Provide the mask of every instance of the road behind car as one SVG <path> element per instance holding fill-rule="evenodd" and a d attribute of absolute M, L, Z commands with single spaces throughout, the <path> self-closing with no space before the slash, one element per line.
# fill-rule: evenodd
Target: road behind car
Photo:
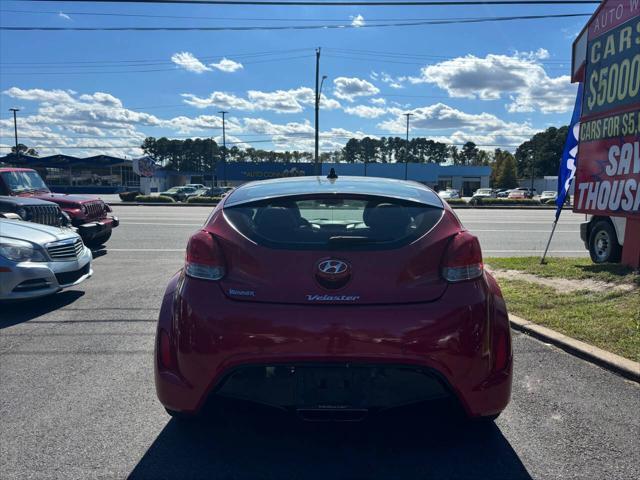
<path fill-rule="evenodd" d="M 258 408 L 234 407 L 225 418 L 182 428 L 168 417 L 156 399 L 152 375 L 153 340 L 161 297 L 168 278 L 183 262 L 186 239 L 211 209 L 207 208 L 120 207 L 115 210 L 124 220 L 105 252 L 96 254 L 94 279 L 86 285 L 25 308 L 2 309 L 0 319 L 0 467 L 2 478 L 70 479 L 160 478 L 287 478 L 324 479 L 330 478 L 545 479 L 637 479 L 640 462 L 637 440 L 640 429 L 640 390 L 639 386 L 520 333 L 514 335 L 515 366 L 513 400 L 493 427 L 452 425 L 436 413 L 417 421 L 410 411 L 362 424 L 304 424 Z M 481 217 L 468 217 L 470 228 L 510 228 L 511 224 L 488 225 Z M 523 223 L 520 228 L 542 229 L 538 223 Z M 164 210 L 174 210 L 172 216 L 164 216 Z M 539 221 L 527 216 L 518 221 Z"/>

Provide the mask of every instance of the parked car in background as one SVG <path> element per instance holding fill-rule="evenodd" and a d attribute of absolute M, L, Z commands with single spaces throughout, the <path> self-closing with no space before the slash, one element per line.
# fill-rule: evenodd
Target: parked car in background
<path fill-rule="evenodd" d="M 490 188 L 481 188 L 476 190 L 468 203 L 474 204 L 482 201 L 482 199 L 496 198 L 496 191 Z"/>
<path fill-rule="evenodd" d="M 86 196 L 52 193 L 36 170 L 24 168 L 0 168 L 0 195 L 16 197 L 28 197 L 55 203 L 70 217 L 72 224 L 77 230 L 85 245 L 93 248 L 104 244 L 111 236 L 112 230 L 119 225 L 118 217 L 109 215 L 113 210 L 102 200 Z"/>
<path fill-rule="evenodd" d="M 511 189 L 501 189 L 496 192 L 496 197 L 499 198 L 508 198 L 508 196 L 511 191 Z"/>
<path fill-rule="evenodd" d="M 556 203 L 555 202 L 557 198 L 557 192 L 555 191 L 543 191 L 541 194 L 539 199 L 541 203 L 546 204 Z"/>
<path fill-rule="evenodd" d="M 61 290 L 81 283 L 92 275 L 92 252 L 84 245 L 80 236 L 72 230 L 17 220 L 0 218 L 0 300 L 24 299 L 35 298 L 53 294 Z"/>
<path fill-rule="evenodd" d="M 194 191 L 185 193 L 183 201 L 187 201 L 189 198 L 194 197 L 201 196 L 205 196 L 209 189 L 206 187 L 201 187 L 203 188 L 198 188 Z"/>
<path fill-rule="evenodd" d="M 215 197 L 220 197 L 225 195 L 232 190 L 233 190 L 233 187 L 225 186 L 215 186 L 217 187 L 212 187 L 205 190 L 200 196 Z"/>
<path fill-rule="evenodd" d="M 201 189 L 205 189 L 207 188 L 205 185 L 201 184 L 186 184 L 185 187 L 188 187 L 193 188 L 197 190 Z"/>
<path fill-rule="evenodd" d="M 512 189 L 509 193 L 507 198 L 519 199 L 523 198 L 528 199 L 532 199 L 537 190 L 524 187 L 517 187 L 519 188 Z"/>
<path fill-rule="evenodd" d="M 457 199 L 461 198 L 459 192 L 456 190 L 447 188 L 446 190 L 442 190 L 438 192 L 438 194 L 441 198 L 446 200 L 451 199 Z"/>
<path fill-rule="evenodd" d="M 508 405 L 512 380 L 512 352 L 508 313 L 497 283 L 484 267 L 478 239 L 463 227 L 451 208 L 432 190 L 417 183 L 370 177 L 321 178 L 308 176 L 247 183 L 227 194 L 201 229 L 189 238 L 184 267 L 170 281 L 159 313 L 155 349 L 155 381 L 158 398 L 171 415 L 181 420 L 199 414 L 215 395 L 248 400 L 293 412 L 308 420 L 360 420 L 369 413 L 408 404 L 438 400 L 462 405 L 469 417 L 491 421 Z"/>
<path fill-rule="evenodd" d="M 58 204 L 51 202 L 30 197 L 8 196 L 0 195 L 0 214 L 4 214 L 5 217 L 14 217 L 21 220 L 53 226 L 62 227 L 71 226 L 71 218 L 65 213 L 61 209 Z"/>
<path fill-rule="evenodd" d="M 183 186 L 177 186 L 169 189 L 165 191 L 160 193 L 161 196 L 166 196 L 172 198 L 176 201 L 184 201 L 187 197 L 188 194 L 191 194 L 197 190 L 193 187 Z"/>
<path fill-rule="evenodd" d="M 507 198 L 512 199 L 523 199 L 527 198 L 524 191 L 516 189 L 510 191 L 507 197 Z"/>

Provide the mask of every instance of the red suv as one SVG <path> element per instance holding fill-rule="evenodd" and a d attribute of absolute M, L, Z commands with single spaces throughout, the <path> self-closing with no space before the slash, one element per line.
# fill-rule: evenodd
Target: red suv
<path fill-rule="evenodd" d="M 306 419 L 358 419 L 370 412 L 413 403 L 444 399 L 461 403 L 469 416 L 493 419 L 507 406 L 511 390 L 512 368 L 511 338 L 506 306 L 496 281 L 485 271 L 478 239 L 465 229 L 449 206 L 434 191 L 417 183 L 370 177 L 302 177 L 246 183 L 222 199 L 204 226 L 189 239 L 184 268 L 172 278 L 163 300 L 157 332 L 155 375 L 158 397 L 171 415 L 181 418 L 196 415 L 211 396 L 239 398 L 294 411 Z"/>
<path fill-rule="evenodd" d="M 120 225 L 117 217 L 108 215 L 111 211 L 110 207 L 101 200 L 83 196 L 52 193 L 38 173 L 34 170 L 23 168 L 0 168 L 0 195 L 31 197 L 56 203 L 70 217 L 72 224 L 77 230 L 86 245 L 90 247 L 96 247 L 105 243 L 111 237 L 112 229 Z M 37 218 L 29 218 L 32 222 L 40 223 Z"/>

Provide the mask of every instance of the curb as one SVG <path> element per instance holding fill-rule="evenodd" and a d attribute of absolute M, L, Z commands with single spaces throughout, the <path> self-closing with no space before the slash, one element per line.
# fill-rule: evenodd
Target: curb
<path fill-rule="evenodd" d="M 538 339 L 554 345 L 576 356 L 622 376 L 636 382 L 640 383 L 640 363 L 633 361 L 562 334 L 546 327 L 536 324 L 517 316 L 510 314 L 509 318 L 512 328 L 534 337 Z"/>

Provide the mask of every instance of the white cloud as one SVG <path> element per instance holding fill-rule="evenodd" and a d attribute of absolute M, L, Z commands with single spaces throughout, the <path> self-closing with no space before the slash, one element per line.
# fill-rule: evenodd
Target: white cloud
<path fill-rule="evenodd" d="M 429 137 L 433 138 L 433 130 L 453 131 L 453 133 L 442 136 L 454 143 L 461 143 L 470 140 L 480 144 L 517 144 L 530 138 L 536 131 L 527 123 L 508 122 L 488 113 L 472 114 L 461 111 L 442 103 L 413 109 L 408 112 L 399 109 L 392 111 L 396 117 L 382 122 L 377 127 L 392 132 L 404 132 L 406 128 L 406 118 L 402 113 L 413 113 L 410 124 L 412 130 L 429 131 Z"/>
<path fill-rule="evenodd" d="M 343 110 L 348 114 L 353 115 L 363 118 L 377 118 L 387 113 L 386 109 L 374 106 L 359 105 L 352 107 L 347 107 Z"/>
<path fill-rule="evenodd" d="M 314 105 L 315 92 L 309 87 L 300 87 L 295 89 L 266 92 L 255 90 L 248 90 L 246 99 L 229 93 L 215 91 L 205 98 L 190 94 L 182 94 L 186 104 L 199 108 L 214 107 L 247 111 L 272 111 L 278 113 L 301 113 L 305 107 Z M 322 95 L 320 104 L 321 108 L 329 110 L 341 108 L 340 102 Z"/>
<path fill-rule="evenodd" d="M 62 18 L 66 20 L 72 20 L 72 18 L 68 15 L 61 11 L 58 13 L 58 17 Z"/>
<path fill-rule="evenodd" d="M 188 71 L 196 73 L 201 73 L 212 70 L 204 64 L 192 54 L 189 52 L 180 52 L 173 55 L 172 54 L 171 61 Z"/>
<path fill-rule="evenodd" d="M 7 97 L 37 103 L 37 107 L 28 109 L 37 113 L 20 116 L 20 136 L 24 143 L 37 148 L 42 155 L 64 152 L 77 156 L 88 156 L 101 153 L 119 156 L 125 155 L 134 156 L 142 153 L 138 146 L 148 134 L 148 129 L 161 129 L 165 135 L 201 133 L 208 137 L 212 131 L 219 132 L 222 126 L 222 119 L 216 115 L 201 115 L 194 117 L 181 116 L 169 118 L 160 118 L 151 114 L 125 108 L 121 100 L 106 92 L 96 92 L 89 94 L 80 94 L 67 90 L 22 89 L 17 87 L 12 87 L 3 92 Z M 0 136 L 4 137 L 13 136 L 13 118 L 0 120 Z M 237 120 L 229 118 L 226 125 L 229 132 L 238 133 L 243 130 Z M 68 149 L 72 146 L 81 148 Z"/>
<path fill-rule="evenodd" d="M 217 91 L 211 93 L 208 97 L 199 97 L 193 94 L 184 93 L 180 95 L 186 100 L 183 101 L 187 104 L 197 108 L 204 108 L 213 107 L 225 109 L 244 110 L 254 110 L 254 105 L 245 99 L 229 93 Z"/>
<path fill-rule="evenodd" d="M 365 21 L 363 16 L 359 13 L 358 15 L 350 17 L 352 20 L 351 25 L 355 27 L 361 27 L 365 25 Z"/>
<path fill-rule="evenodd" d="M 372 104 L 379 105 L 386 105 L 387 101 L 383 98 L 373 98 L 369 100 Z"/>
<path fill-rule="evenodd" d="M 336 97 L 352 102 L 353 102 L 356 97 L 377 95 L 380 91 L 376 86 L 366 80 L 353 77 L 339 77 L 333 80 L 334 86 L 334 93 Z"/>
<path fill-rule="evenodd" d="M 225 73 L 232 73 L 236 71 L 244 68 L 242 63 L 237 62 L 227 58 L 223 57 L 218 63 L 212 63 L 208 65 Z"/>
<path fill-rule="evenodd" d="M 484 58 L 468 55 L 421 68 L 421 76 L 408 78 L 413 83 L 432 83 L 447 91 L 451 97 L 476 98 L 484 100 L 497 100 L 507 96 L 511 102 L 506 106 L 509 112 L 528 112 L 538 110 L 544 113 L 559 113 L 570 111 L 575 99 L 575 87 L 571 85 L 569 76 L 549 77 L 540 61 L 549 57 L 547 50 L 540 49 L 534 52 L 517 53 L 511 56 L 489 54 Z"/>

